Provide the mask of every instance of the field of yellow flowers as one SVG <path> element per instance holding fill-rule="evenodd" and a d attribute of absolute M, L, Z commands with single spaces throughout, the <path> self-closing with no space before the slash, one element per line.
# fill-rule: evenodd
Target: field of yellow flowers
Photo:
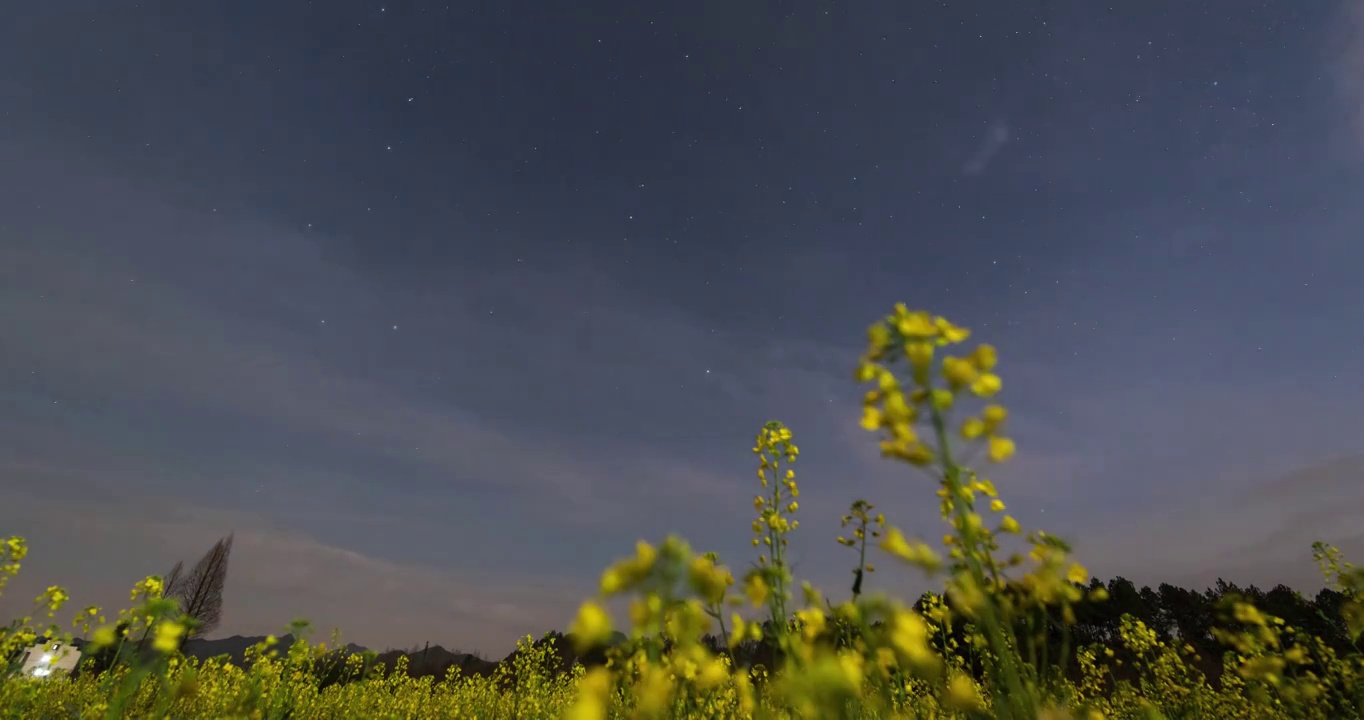
<path fill-rule="evenodd" d="M 606 663 L 555 670 L 552 644 L 523 642 L 522 651 L 487 675 L 410 678 L 401 665 L 383 673 L 357 654 L 335 667 L 325 644 L 262 642 L 242 666 L 184 658 L 176 651 L 188 627 L 155 576 L 137 585 L 119 623 L 109 623 L 97 607 L 80 610 L 72 627 L 90 635 L 94 650 L 115 652 L 140 637 L 151 650 L 71 678 L 39 680 L 9 672 L 0 681 L 0 716 L 8 718 L 572 718 L 997 718 L 1011 720 L 1358 718 L 1364 715 L 1364 653 L 1343 651 L 1235 596 L 1224 598 L 1213 636 L 1225 650 L 1215 680 L 1198 669 L 1208 664 L 1189 643 L 1164 638 L 1132 616 L 1124 616 L 1114 643 L 1071 648 L 1068 628 L 1076 622 L 1076 607 L 1106 599 L 1060 538 L 1021 527 L 1010 515 L 994 484 L 962 459 L 980 455 L 989 463 L 1005 463 L 1016 451 L 1005 431 L 1008 411 L 993 401 L 1002 388 L 995 348 L 985 344 L 952 354 L 971 334 L 947 320 L 900 306 L 868 330 L 868 347 L 854 375 L 867 386 L 862 426 L 878 437 L 883 455 L 934 483 L 946 531 L 940 549 L 911 539 L 864 500 L 851 503 L 840 542 L 855 551 L 853 598 L 837 605 L 792 576 L 786 555 L 789 534 L 798 529 L 799 491 L 794 466 L 801 454 L 788 427 L 770 422 L 757 433 L 753 568 L 737 580 L 712 553 L 696 553 L 680 538 L 638 543 L 634 553 L 603 572 L 599 597 L 583 603 L 568 637 L 577 652 L 604 651 Z M 916 605 L 862 591 L 863 578 L 873 570 L 868 551 L 939 578 L 944 592 Z M 1344 595 L 1339 622 L 1354 645 L 1364 629 L 1364 574 L 1320 544 L 1314 554 L 1329 584 Z M 40 628 L 29 617 L 0 630 L 0 659 L 37 641 L 65 635 L 58 625 Z M 631 602 L 628 641 L 605 647 L 615 631 L 602 601 L 623 596 Z M 18 570 L 27 548 L 21 538 L 0 543 L 0 589 Z M 728 647 L 770 646 L 770 661 L 755 665 L 731 661 Z M 50 621 L 69 598 L 56 586 L 37 599 Z M 745 604 L 762 611 L 763 621 L 745 620 L 734 610 Z M 1019 543 L 1027 552 L 1004 554 L 1005 541 Z M 709 634 L 724 638 L 720 648 L 703 640 Z"/>

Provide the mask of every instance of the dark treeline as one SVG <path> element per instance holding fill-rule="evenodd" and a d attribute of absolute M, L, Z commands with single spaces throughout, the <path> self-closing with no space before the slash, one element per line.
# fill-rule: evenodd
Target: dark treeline
<path fill-rule="evenodd" d="M 1219 579 L 1213 588 L 1198 593 L 1163 583 L 1154 590 L 1148 587 L 1139 588 L 1120 576 L 1104 584 L 1094 579 L 1087 589 L 1106 588 L 1109 598 L 1102 602 L 1085 602 L 1076 608 L 1076 623 L 1071 629 L 1072 635 L 1080 644 L 1099 643 L 1116 649 L 1120 619 L 1125 614 L 1137 618 L 1154 631 L 1160 640 L 1186 643 L 1202 654 L 1220 658 L 1223 649 L 1210 631 L 1223 619 L 1222 608 L 1226 601 L 1237 598 L 1248 601 L 1263 612 L 1284 619 L 1285 625 L 1297 628 L 1319 638 L 1338 652 L 1354 652 L 1354 647 L 1340 612 L 1348 597 L 1340 592 L 1326 587 L 1310 598 L 1282 584 L 1265 591 L 1253 585 L 1243 588 Z"/>
<path fill-rule="evenodd" d="M 1226 603 L 1237 598 L 1248 601 L 1265 613 L 1284 619 L 1285 624 L 1317 637 L 1342 654 L 1356 653 L 1340 613 L 1347 596 L 1335 590 L 1323 589 L 1310 598 L 1281 584 L 1267 591 L 1254 586 L 1244 587 L 1218 580 L 1214 587 L 1198 592 L 1163 583 L 1155 588 L 1137 586 L 1120 576 L 1104 583 L 1095 578 L 1084 588 L 1087 597 L 1100 587 L 1107 591 L 1107 599 L 1096 601 L 1086 599 L 1073 606 L 1075 623 L 1064 623 L 1058 611 L 1032 616 L 1032 622 L 1020 622 L 1016 629 L 1019 639 L 1036 647 L 1038 662 L 1073 674 L 1077 666 L 1075 655 L 1079 649 L 1096 645 L 1112 650 L 1125 669 L 1132 658 L 1121 641 L 1120 630 L 1124 614 L 1141 621 L 1163 642 L 1191 646 L 1199 657 L 1194 663 L 1214 685 L 1220 678 L 1223 647 L 1211 632 L 1214 627 L 1226 627 Z M 506 671 L 517 662 L 520 652 L 514 651 L 499 662 L 434 646 L 411 651 L 366 652 L 362 665 L 346 665 L 347 651 L 330 652 L 315 668 L 323 685 L 347 682 L 379 672 L 392 672 L 404 657 L 407 675 L 443 677 L 456 668 L 463 675 L 512 677 Z M 729 657 L 739 667 L 778 668 L 781 658 L 772 642 L 743 642 L 730 649 L 723 637 L 708 635 L 704 641 L 713 651 Z M 547 672 L 567 672 L 576 662 L 590 667 L 604 663 L 609 655 L 603 648 L 581 656 L 573 651 L 572 638 L 552 631 L 533 644 L 535 648 L 553 642 L 553 657 Z M 940 599 L 952 610 L 951 638 L 940 633 L 931 644 L 941 651 L 954 638 L 959 648 L 968 647 L 966 621 L 947 598 L 926 594 L 914 606 L 923 613 Z M 836 646 L 855 642 L 857 631 L 832 620 L 820 640 Z M 83 657 L 77 673 L 103 670 L 115 661 L 108 650 Z M 624 635 L 617 633 L 613 646 L 631 643 Z M 968 666 L 978 673 L 983 669 L 967 655 Z M 280 648 L 287 648 L 293 637 L 283 636 Z M 1125 670 L 1117 669 L 1115 675 L 1121 678 Z"/>
<path fill-rule="evenodd" d="M 1187 658 L 1216 686 L 1222 672 L 1222 657 L 1227 648 L 1212 633 L 1214 627 L 1230 628 L 1230 603 L 1237 600 L 1249 602 L 1264 613 L 1283 619 L 1284 624 L 1316 637 L 1341 655 L 1358 653 L 1342 617 L 1342 607 L 1348 598 L 1345 594 L 1326 587 L 1310 598 L 1280 583 L 1268 591 L 1255 586 L 1242 587 L 1219 579 L 1213 587 L 1199 592 L 1164 583 L 1154 589 L 1117 577 L 1105 583 L 1096 578 L 1082 587 L 1087 598 L 1072 606 L 1075 622 L 1065 623 L 1059 610 L 1025 613 L 1015 626 L 1016 637 L 1034 652 L 1023 655 L 1035 658 L 1036 665 L 1059 668 L 1073 678 L 1078 670 L 1075 653 L 1084 648 L 1098 646 L 1113 651 L 1113 658 L 1121 661 L 1113 674 L 1120 678 L 1131 674 L 1133 655 L 1124 645 L 1120 634 L 1124 615 L 1140 621 L 1163 643 L 1194 650 Z M 939 630 L 931 644 L 941 652 L 944 647 L 968 648 L 968 621 L 953 605 L 951 598 L 927 593 L 913 607 L 922 614 L 940 602 L 951 611 L 950 632 Z M 779 660 L 772 645 L 749 642 L 726 652 L 737 664 L 770 666 Z M 856 640 L 857 632 L 834 621 L 825 635 L 836 646 Z M 968 665 L 979 676 L 984 667 L 967 655 Z M 718 638 L 706 638 L 714 649 L 724 650 L 724 643 Z M 1106 590 L 1106 599 L 1088 600 L 1099 589 Z"/>
<path fill-rule="evenodd" d="M 1248 601 L 1265 613 L 1284 619 L 1285 624 L 1317 637 L 1342 654 L 1356 653 L 1340 613 L 1347 596 L 1340 592 L 1325 588 L 1310 598 L 1281 584 L 1267 591 L 1254 586 L 1242 587 L 1219 579 L 1213 587 L 1199 592 L 1167 584 L 1143 588 L 1120 576 L 1105 583 L 1095 578 L 1084 588 L 1087 597 L 1100 587 L 1107 591 L 1107 600 L 1085 600 L 1073 606 L 1075 623 L 1064 623 L 1059 612 L 1050 612 L 1030 624 L 1021 620 L 1016 630 L 1021 641 L 1033 640 L 1038 660 L 1074 676 L 1078 666 L 1075 656 L 1079 649 L 1096 645 L 1113 651 L 1115 659 L 1124 661 L 1113 673 L 1120 679 L 1131 673 L 1131 655 L 1123 645 L 1120 634 L 1123 615 L 1137 619 L 1153 631 L 1160 641 L 1193 648 L 1198 658 L 1192 662 L 1215 686 L 1221 674 L 1224 646 L 1212 634 L 1213 627 L 1227 627 L 1227 602 L 1238 599 Z M 490 675 L 516 661 L 516 651 L 498 663 L 434 648 L 408 653 L 393 651 L 380 655 L 376 666 L 392 669 L 399 657 L 408 657 L 407 672 L 414 677 L 430 676 L 442 677 L 456 665 L 464 675 Z M 771 641 L 740 643 L 732 649 L 721 636 L 707 635 L 705 642 L 713 651 L 729 657 L 737 666 L 776 668 L 782 659 Z M 608 654 L 600 649 L 581 657 L 572 651 L 571 638 L 552 631 L 535 643 L 536 648 L 553 641 L 555 658 L 550 672 L 568 671 L 576 662 L 591 667 L 605 662 Z M 932 640 L 934 648 L 950 647 L 946 640 L 955 639 L 959 648 L 965 648 L 968 629 L 962 614 L 952 610 L 951 639 L 940 634 Z M 821 641 L 836 645 L 854 643 L 858 632 L 832 620 Z M 922 614 L 938 599 L 952 609 L 951 599 L 926 593 L 914 606 Z M 984 668 L 967 656 L 968 666 L 980 673 Z M 624 635 L 618 634 L 614 645 L 629 644 Z M 765 628 L 764 637 L 772 637 L 771 628 Z M 330 682 L 344 681 L 338 676 L 331 676 Z"/>

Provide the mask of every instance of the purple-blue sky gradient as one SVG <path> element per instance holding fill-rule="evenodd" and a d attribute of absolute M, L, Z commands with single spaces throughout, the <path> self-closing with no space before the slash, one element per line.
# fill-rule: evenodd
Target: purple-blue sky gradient
<path fill-rule="evenodd" d="M 299 615 L 373 648 L 431 643 L 501 654 L 521 635 L 564 627 L 602 568 L 640 539 L 678 532 L 742 569 L 748 562 L 755 431 L 770 418 L 788 423 L 801 446 L 802 526 L 792 539 L 798 574 L 843 597 L 851 558 L 832 541 L 847 503 L 866 496 L 908 532 L 938 538 L 931 481 L 877 457 L 874 438 L 857 428 L 860 392 L 850 377 L 867 325 L 899 300 L 946 315 L 997 346 L 1020 456 L 993 475 L 1021 522 L 1069 536 L 1096 575 L 1200 585 L 1216 579 L 1316 587 L 1308 546 L 1320 537 L 1364 558 L 1364 201 L 1364 6 L 1359 2 L 1157 2 L 1122 8 L 1071 0 L 994 4 L 899 2 L 474 3 L 364 2 L 105 3 L 51 1 L 9 8 L 0 38 L 0 532 L 31 539 L 30 563 L 0 605 L 7 617 L 52 582 L 68 586 L 77 602 L 122 606 L 134 581 L 201 555 L 219 535 L 236 533 L 221 634 L 277 632 Z M 871 586 L 917 594 L 925 581 L 884 565 Z"/>

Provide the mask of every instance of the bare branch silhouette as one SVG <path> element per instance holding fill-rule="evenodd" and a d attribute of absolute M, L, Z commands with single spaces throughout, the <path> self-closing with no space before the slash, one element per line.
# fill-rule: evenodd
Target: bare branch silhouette
<path fill-rule="evenodd" d="M 183 565 L 183 561 L 178 561 L 173 568 L 163 581 L 162 597 L 169 598 L 174 597 L 180 584 L 184 582 L 184 578 L 182 578 Z"/>
<path fill-rule="evenodd" d="M 181 612 L 185 618 L 192 621 L 190 629 L 185 638 L 200 636 L 213 630 L 221 620 L 222 602 L 233 535 L 231 534 L 216 543 L 196 564 L 187 576 L 182 579 L 178 578 L 175 587 L 168 586 L 168 596 L 178 600 Z"/>

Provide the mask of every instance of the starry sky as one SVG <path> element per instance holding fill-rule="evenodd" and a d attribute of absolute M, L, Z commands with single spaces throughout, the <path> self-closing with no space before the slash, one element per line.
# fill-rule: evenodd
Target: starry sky
<path fill-rule="evenodd" d="M 67 585 L 77 602 L 122 607 L 131 584 L 236 533 L 221 634 L 277 632 L 298 615 L 374 648 L 430 643 L 502 654 L 522 635 L 564 627 L 605 566 L 643 539 L 678 532 L 742 570 L 751 559 L 752 437 L 767 419 L 786 421 L 801 447 L 802 526 L 792 538 L 796 572 L 843 598 L 853 558 L 833 542 L 843 508 L 865 496 L 913 536 L 940 537 L 931 480 L 877 457 L 875 439 L 857 427 L 861 391 L 850 378 L 868 326 L 898 301 L 946 315 L 997 346 L 1019 457 L 992 474 L 1021 522 L 1069 536 L 1095 574 L 1205 586 L 1215 579 L 1315 587 L 1308 545 L 1319 537 L 1364 557 L 1364 382 L 1364 3 L 1217 0 L 1113 5 L 1067 0 L 1003 3 L 782 0 L 778 2 L 268 2 L 197 3 L 52 0 L 9 7 L 0 45 L 0 532 L 29 538 L 30 561 L 0 608 L 15 615 L 48 583 Z M 917 594 L 925 580 L 884 567 L 872 587 Z"/>

